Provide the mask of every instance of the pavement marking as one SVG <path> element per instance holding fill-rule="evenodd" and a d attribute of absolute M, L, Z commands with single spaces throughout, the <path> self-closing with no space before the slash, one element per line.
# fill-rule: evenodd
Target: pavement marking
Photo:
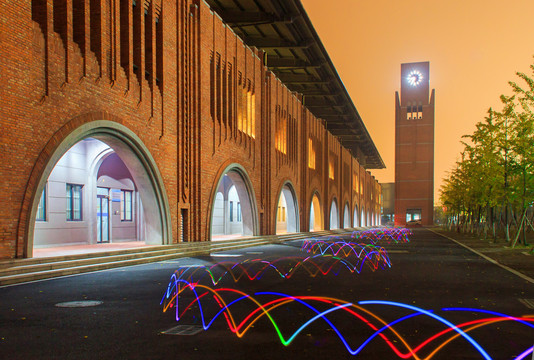
<path fill-rule="evenodd" d="M 528 308 L 530 309 L 534 309 L 534 299 L 528 299 L 518 298 L 519 302 L 520 302 Z"/>
<path fill-rule="evenodd" d="M 210 254 L 211 257 L 240 257 L 244 255 L 242 254 L 227 254 L 213 253 L 215 254 Z"/>
<path fill-rule="evenodd" d="M 257 255 L 265 253 L 261 251 L 251 251 L 249 252 L 245 252 L 248 254 L 252 254 Z"/>
<path fill-rule="evenodd" d="M 171 335 L 195 335 L 203 331 L 203 327 L 200 325 L 178 325 L 176 326 L 161 332 L 162 334 Z"/>
<path fill-rule="evenodd" d="M 465 248 L 469 250 L 490 262 L 516 275 L 529 282 L 534 284 L 534 279 L 520 272 L 500 263 L 493 259 L 473 249 L 468 246 L 463 244 L 456 240 L 447 236 L 434 231 L 428 228 L 426 229 L 438 235 L 448 239 Z"/>
<path fill-rule="evenodd" d="M 409 251 L 407 250 L 386 250 L 388 254 L 393 253 L 399 254 L 404 253 L 409 253 Z"/>
<path fill-rule="evenodd" d="M 56 307 L 67 308 L 73 308 L 92 307 L 97 306 L 102 304 L 103 302 L 104 301 L 92 300 L 85 300 L 83 301 L 77 301 L 63 302 L 55 304 Z"/>

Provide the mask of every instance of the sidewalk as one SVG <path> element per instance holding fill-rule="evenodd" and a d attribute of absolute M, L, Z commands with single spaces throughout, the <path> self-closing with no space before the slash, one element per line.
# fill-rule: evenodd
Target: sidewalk
<path fill-rule="evenodd" d="M 493 243 L 491 239 L 486 240 L 478 238 L 475 234 L 464 234 L 452 231 L 448 231 L 440 227 L 429 227 L 428 229 L 435 232 L 452 239 L 501 264 L 534 279 L 534 256 L 529 253 L 531 247 L 517 246 L 512 249 L 503 242 Z"/>

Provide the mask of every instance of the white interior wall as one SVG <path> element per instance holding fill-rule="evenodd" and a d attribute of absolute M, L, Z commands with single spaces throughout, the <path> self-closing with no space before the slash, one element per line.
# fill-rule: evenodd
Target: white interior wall
<path fill-rule="evenodd" d="M 225 234 L 224 219 L 224 197 L 222 192 L 217 192 L 215 201 L 213 209 L 212 220 L 212 235 L 221 235 Z"/>
<path fill-rule="evenodd" d="M 279 198 L 276 215 L 277 220 L 276 225 L 276 234 L 283 234 L 288 232 L 288 228 L 287 203 L 284 191 L 282 191 Z M 279 212 L 281 211 L 283 215 L 284 213 L 285 215 L 285 220 L 284 218 L 280 219 Z"/>
<path fill-rule="evenodd" d="M 228 225 L 227 228 L 228 229 L 227 234 L 243 234 L 243 225 L 242 216 L 238 222 L 237 209 L 237 204 L 241 202 L 237 191 L 236 186 L 231 186 L 228 192 L 228 201 L 226 205 L 228 217 L 227 215 L 225 220 L 226 220 Z M 230 221 L 230 202 L 233 202 L 233 208 L 232 221 Z"/>
<path fill-rule="evenodd" d="M 359 219 L 358 207 L 356 206 L 355 206 L 353 218 L 353 227 L 358 227 L 360 226 Z"/>
<path fill-rule="evenodd" d="M 344 215 L 343 228 L 350 228 L 350 221 L 349 208 L 348 204 L 346 204 L 344 210 Z"/>
<path fill-rule="evenodd" d="M 338 229 L 339 227 L 339 217 L 338 212 L 337 205 L 335 200 L 333 200 L 331 205 L 330 218 L 330 229 Z"/>
<path fill-rule="evenodd" d="M 62 245 L 93 244 L 97 241 L 96 192 L 97 186 L 119 191 L 121 189 L 134 191 L 132 196 L 133 206 L 133 221 L 122 222 L 120 218 L 120 202 L 113 201 L 113 196 L 109 199 L 110 211 L 110 241 L 132 241 L 140 239 L 139 232 L 145 228 L 137 226 L 142 219 L 141 204 L 132 180 L 127 178 L 117 179 L 104 175 L 97 180 L 96 175 L 101 162 L 114 151 L 105 143 L 95 139 L 89 138 L 79 142 L 66 152 L 53 169 L 47 181 L 46 190 L 46 221 L 36 221 L 34 233 L 34 247 L 46 247 Z M 82 221 L 66 221 L 66 187 L 67 183 L 82 185 Z"/>

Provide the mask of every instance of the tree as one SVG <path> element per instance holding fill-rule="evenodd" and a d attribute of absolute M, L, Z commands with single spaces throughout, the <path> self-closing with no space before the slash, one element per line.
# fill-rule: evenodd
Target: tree
<path fill-rule="evenodd" d="M 517 73 L 520 82 L 509 82 L 513 92 L 511 96 L 501 95 L 502 110 L 496 111 L 490 108 L 484 121 L 478 123 L 473 134 L 463 136 L 464 149 L 461 154 L 461 159 L 447 176 L 441 189 L 441 201 L 446 207 L 447 222 L 450 226 L 455 225 L 458 230 L 483 231 L 486 237 L 488 228 L 492 229 L 494 239 L 496 239 L 496 226 L 503 227 L 506 239 L 514 247 L 522 231 L 522 241 L 526 244 L 527 225 L 534 231 L 533 221 L 527 214 L 534 203 L 534 65 L 530 65 L 532 75 Z M 513 240 L 510 240 L 510 230 L 515 225 L 516 232 Z"/>

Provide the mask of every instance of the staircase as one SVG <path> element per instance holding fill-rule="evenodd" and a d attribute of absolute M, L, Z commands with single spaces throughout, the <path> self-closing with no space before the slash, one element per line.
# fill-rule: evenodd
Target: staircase
<path fill-rule="evenodd" d="M 57 277 L 114 268 L 168 260 L 177 258 L 204 255 L 209 255 L 210 253 L 263 245 L 280 243 L 292 240 L 329 235 L 337 235 L 351 230 L 352 229 L 321 231 L 310 233 L 295 233 L 280 235 L 272 235 L 214 241 L 181 243 L 171 245 L 151 246 L 105 252 L 38 258 L 0 260 L 0 286 L 9 285 Z"/>

